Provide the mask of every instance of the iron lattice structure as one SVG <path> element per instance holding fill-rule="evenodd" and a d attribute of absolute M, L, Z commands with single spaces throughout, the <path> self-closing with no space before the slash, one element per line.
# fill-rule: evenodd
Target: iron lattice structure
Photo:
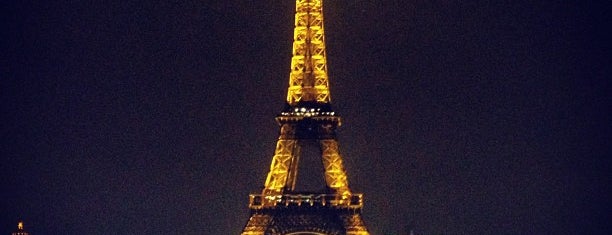
<path fill-rule="evenodd" d="M 286 107 L 275 119 L 280 127 L 280 135 L 277 141 L 275 153 L 261 194 L 250 194 L 249 206 L 251 215 L 241 235 L 297 235 L 301 234 L 338 235 L 369 235 L 361 216 L 363 201 L 362 195 L 351 192 L 339 150 L 335 129 L 341 125 L 341 118 L 332 110 L 327 71 L 323 21 L 323 0 L 296 0 L 296 7 L 293 52 Z M 326 188 L 323 192 L 308 193 L 295 191 L 301 150 L 305 143 L 314 141 L 318 143 L 324 170 Z"/>
<path fill-rule="evenodd" d="M 313 101 L 326 103 L 330 103 L 329 85 L 327 72 L 323 20 L 322 0 L 296 0 L 296 10 L 293 49 L 293 53 L 287 98 L 287 102 L 291 105 L 295 105 L 301 101 Z"/>

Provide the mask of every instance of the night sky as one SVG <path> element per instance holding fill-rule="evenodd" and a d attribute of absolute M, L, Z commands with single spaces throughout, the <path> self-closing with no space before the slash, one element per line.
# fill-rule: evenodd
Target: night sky
<path fill-rule="evenodd" d="M 0 157 L 0 234 L 10 234 L 20 217 L 31 234 L 239 234 L 249 216 L 247 194 L 261 192 L 279 133 L 274 118 L 284 106 L 290 64 L 294 6 L 294 0 L 208 1 L 34 1 L 1 2 L 0 71 L 1 134 Z M 327 0 L 325 6 L 327 51 L 333 106 L 344 119 L 338 136 L 352 191 L 365 193 L 364 218 L 372 235 L 406 234 L 410 228 L 419 234 L 611 234 L 612 196 L 611 41 L 607 31 L 612 21 L 603 4 L 580 1 L 487 1 Z"/>

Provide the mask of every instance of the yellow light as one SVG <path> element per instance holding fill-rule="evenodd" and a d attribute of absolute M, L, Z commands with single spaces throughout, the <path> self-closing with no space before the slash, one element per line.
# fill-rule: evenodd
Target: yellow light
<path fill-rule="evenodd" d="M 296 104 L 301 101 L 314 101 L 322 103 L 330 103 L 329 83 L 327 73 L 322 6 L 322 0 L 298 0 L 296 3 L 296 15 L 294 33 L 293 54 L 289 79 L 289 86 L 287 96 L 287 102 L 292 105 Z"/>

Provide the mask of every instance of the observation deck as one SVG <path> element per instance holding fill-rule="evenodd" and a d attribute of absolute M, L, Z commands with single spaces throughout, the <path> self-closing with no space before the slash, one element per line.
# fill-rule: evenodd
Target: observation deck
<path fill-rule="evenodd" d="M 360 210 L 363 205 L 363 198 L 362 194 L 343 195 L 335 194 L 290 194 L 274 195 L 252 194 L 249 197 L 249 208 L 253 210 L 259 210 L 272 207 L 279 208 L 290 208 L 294 207 L 313 208 L 337 208 L 342 209 Z"/>

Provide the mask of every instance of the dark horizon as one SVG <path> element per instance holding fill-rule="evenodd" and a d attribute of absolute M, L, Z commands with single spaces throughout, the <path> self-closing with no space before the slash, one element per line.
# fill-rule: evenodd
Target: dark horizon
<path fill-rule="evenodd" d="M 1 56 L 2 141 L 0 148 L 0 234 L 11 234 L 20 218 L 29 234 L 239 234 L 248 219 L 248 194 L 261 191 L 279 133 L 274 118 L 284 106 L 290 66 L 294 1 L 228 1 L 219 2 L 189 1 L 178 3 L 161 3 L 126 1 L 69 3 L 24 1 L 3 4 Z M 611 119 L 609 16 L 603 3 L 444 1 L 325 1 L 325 22 L 328 64 L 333 108 L 344 119 L 337 135 L 352 191 L 364 194 L 364 219 L 372 235 L 406 234 L 410 228 L 419 234 L 610 234 Z"/>

